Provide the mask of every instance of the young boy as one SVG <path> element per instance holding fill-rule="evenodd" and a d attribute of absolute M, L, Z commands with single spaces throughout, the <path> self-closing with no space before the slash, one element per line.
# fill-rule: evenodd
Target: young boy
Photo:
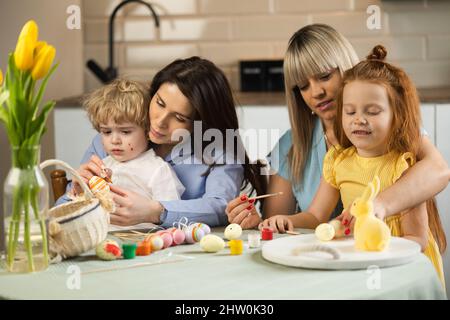
<path fill-rule="evenodd" d="M 119 79 L 91 93 L 84 102 L 84 106 L 90 120 L 96 130 L 101 134 L 103 146 L 108 156 L 102 160 L 106 168 L 110 169 L 112 183 L 128 190 L 133 191 L 149 198 L 161 201 L 178 200 L 184 191 L 184 187 L 179 180 L 170 165 L 160 157 L 156 155 L 153 149 L 149 148 L 148 134 L 149 126 L 148 108 L 150 100 L 147 89 L 140 83 L 129 80 Z M 141 228 L 152 227 L 151 224 L 139 224 L 131 228 Z M 124 228 L 117 226 L 111 226 L 110 231 Z"/>

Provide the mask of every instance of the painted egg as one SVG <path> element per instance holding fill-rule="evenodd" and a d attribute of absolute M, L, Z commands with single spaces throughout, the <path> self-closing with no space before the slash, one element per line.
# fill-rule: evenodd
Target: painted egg
<path fill-rule="evenodd" d="M 227 226 L 224 232 L 224 237 L 229 240 L 239 239 L 241 237 L 242 233 L 242 229 L 240 225 L 236 224 L 231 224 Z"/>
<path fill-rule="evenodd" d="M 202 230 L 203 230 L 204 234 L 206 235 L 211 233 L 211 229 L 210 228 L 207 224 L 201 223 L 195 223 L 192 225 L 196 225 L 198 227 Z"/>
<path fill-rule="evenodd" d="M 203 251 L 208 252 L 214 253 L 224 249 L 225 245 L 225 243 L 222 238 L 219 237 L 215 235 L 209 234 L 203 237 L 200 242 L 200 247 L 201 247 Z"/>
<path fill-rule="evenodd" d="M 165 230 L 161 230 L 161 231 L 156 232 L 156 235 L 160 236 L 162 239 L 164 244 L 163 247 L 164 249 L 170 247 L 173 243 L 173 238 L 170 232 L 169 232 Z"/>
<path fill-rule="evenodd" d="M 177 228 L 173 227 L 166 230 L 171 233 L 171 234 L 173 238 L 173 244 L 171 245 L 179 245 L 184 243 L 186 235 L 185 234 L 182 230 L 181 230 Z"/>
<path fill-rule="evenodd" d="M 191 243 L 199 242 L 205 235 L 204 231 L 197 226 L 195 225 L 189 225 L 188 227 L 184 228 L 185 238 L 185 242 L 193 244 Z"/>
<path fill-rule="evenodd" d="M 109 191 L 110 189 L 110 188 L 107 182 L 103 179 L 97 176 L 93 176 L 89 181 L 88 184 L 90 189 L 95 193 L 95 192 L 104 191 Z"/>
<path fill-rule="evenodd" d="M 116 241 L 108 239 L 107 239 L 98 244 L 96 248 L 96 256 L 103 260 L 114 260 L 120 258 L 122 255 L 122 251 L 120 247 Z"/>
<path fill-rule="evenodd" d="M 325 223 L 323 223 L 318 226 L 317 226 L 315 230 L 315 234 L 318 239 L 322 241 L 329 241 L 333 239 L 335 235 L 335 230 L 331 224 Z"/>
<path fill-rule="evenodd" d="M 162 238 L 159 235 L 153 234 L 146 238 L 146 241 L 148 241 L 151 243 L 152 251 L 156 251 L 161 250 L 164 246 L 164 242 Z"/>

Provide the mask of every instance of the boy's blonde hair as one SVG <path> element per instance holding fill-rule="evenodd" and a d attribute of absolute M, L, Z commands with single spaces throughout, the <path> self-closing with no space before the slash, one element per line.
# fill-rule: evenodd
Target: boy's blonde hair
<path fill-rule="evenodd" d="M 97 131 L 100 131 L 100 125 L 108 123 L 109 119 L 119 123 L 128 122 L 133 123 L 145 129 L 146 133 L 149 129 L 149 123 L 148 112 L 150 100 L 149 92 L 149 88 L 142 83 L 136 81 L 123 79 L 116 79 L 110 83 L 90 93 L 83 102 L 83 106 L 87 112 L 89 119 Z"/>

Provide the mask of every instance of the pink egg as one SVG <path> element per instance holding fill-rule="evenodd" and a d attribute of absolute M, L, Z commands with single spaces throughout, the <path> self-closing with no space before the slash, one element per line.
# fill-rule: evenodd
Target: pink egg
<path fill-rule="evenodd" d="M 172 228 L 174 229 L 170 230 L 173 238 L 173 245 L 178 245 L 184 243 L 186 237 L 184 232 L 181 230 L 176 228 Z"/>
<path fill-rule="evenodd" d="M 158 235 L 163 239 L 164 245 L 163 247 L 164 249 L 169 247 L 171 246 L 173 242 L 173 238 L 170 232 L 169 232 L 165 230 L 161 230 L 156 233 Z"/>

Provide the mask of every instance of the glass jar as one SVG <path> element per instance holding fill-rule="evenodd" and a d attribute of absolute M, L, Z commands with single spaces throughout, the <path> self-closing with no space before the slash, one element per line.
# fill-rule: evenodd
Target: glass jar
<path fill-rule="evenodd" d="M 48 267 L 49 261 L 46 222 L 48 211 L 49 193 L 47 180 L 39 166 L 40 146 L 29 146 L 25 147 L 12 147 L 12 167 L 9 172 L 4 183 L 4 199 L 3 222 L 0 247 L 3 247 L 2 258 L 3 265 L 11 272 L 32 272 L 44 270 Z"/>

